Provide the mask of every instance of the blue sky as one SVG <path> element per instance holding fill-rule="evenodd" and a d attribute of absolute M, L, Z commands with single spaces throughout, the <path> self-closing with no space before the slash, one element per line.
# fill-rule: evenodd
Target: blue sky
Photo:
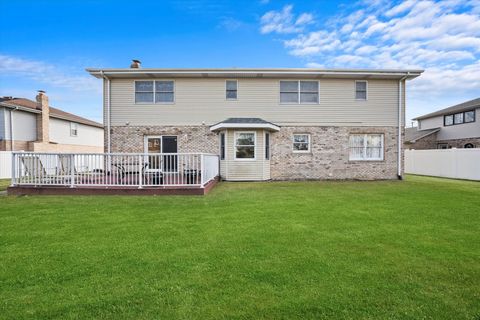
<path fill-rule="evenodd" d="M 128 67 L 132 58 L 140 59 L 145 67 L 308 67 L 331 68 L 421 68 L 426 70 L 424 75 L 408 84 L 407 119 L 466 100 L 480 97 L 480 0 L 416 1 L 367 0 L 351 1 L 278 1 L 274 0 L 226 1 L 197 0 L 175 1 L 12 1 L 0 0 L 0 11 L 5 19 L 0 19 L 0 95 L 34 98 L 36 89 L 47 90 L 52 105 L 101 122 L 101 82 L 84 72 L 85 67 Z"/>

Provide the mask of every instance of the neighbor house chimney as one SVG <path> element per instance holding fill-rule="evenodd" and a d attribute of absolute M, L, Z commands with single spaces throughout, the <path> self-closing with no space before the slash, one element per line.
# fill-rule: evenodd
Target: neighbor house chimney
<path fill-rule="evenodd" d="M 37 141 L 42 142 L 49 143 L 49 105 L 47 96 L 43 90 L 39 90 L 36 97 L 37 105 L 37 109 L 41 110 L 41 114 L 38 114 L 36 119 L 37 129 Z"/>
<path fill-rule="evenodd" d="M 131 63 L 130 68 L 140 68 L 141 64 L 142 63 L 138 60 L 132 60 L 132 65 Z"/>

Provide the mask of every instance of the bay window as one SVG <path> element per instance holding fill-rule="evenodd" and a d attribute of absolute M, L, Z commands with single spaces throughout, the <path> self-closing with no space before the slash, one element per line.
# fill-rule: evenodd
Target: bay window
<path fill-rule="evenodd" d="M 255 132 L 235 132 L 235 159 L 254 160 L 255 158 L 256 135 Z"/>

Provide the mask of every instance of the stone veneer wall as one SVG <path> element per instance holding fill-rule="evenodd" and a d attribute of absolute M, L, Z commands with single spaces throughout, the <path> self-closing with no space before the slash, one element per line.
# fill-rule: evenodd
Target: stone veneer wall
<path fill-rule="evenodd" d="M 397 127 L 329 127 L 282 127 L 280 131 L 271 134 L 271 180 L 340 179 L 359 179 L 363 180 L 386 179 L 397 179 Z M 144 152 L 144 135 L 178 135 L 178 152 L 205 152 L 219 154 L 219 142 L 218 135 L 209 131 L 209 126 L 188 126 L 180 127 L 168 126 L 164 127 L 150 126 L 116 126 L 111 128 L 111 152 Z M 349 152 L 348 147 L 349 135 L 355 133 L 384 133 L 384 161 L 349 161 Z M 307 133 L 311 135 L 311 153 L 305 154 L 292 153 L 292 137 L 293 133 Z"/>
<path fill-rule="evenodd" d="M 210 131 L 209 126 L 184 126 L 180 127 L 168 126 L 115 126 L 111 128 L 111 152 L 128 152 L 139 153 L 144 152 L 144 136 L 148 135 L 152 136 L 159 135 L 172 135 L 177 136 L 178 153 L 202 152 L 219 154 L 219 139 L 217 134 Z M 105 141 L 107 138 L 107 134 L 105 134 Z"/>
<path fill-rule="evenodd" d="M 434 133 L 416 141 L 415 143 L 405 143 L 405 149 L 414 149 L 419 150 L 432 149 L 436 149 L 437 147 L 437 133 Z"/>
<path fill-rule="evenodd" d="M 280 131 L 271 135 L 272 146 L 271 167 L 271 180 L 294 180 L 317 179 L 359 179 L 363 180 L 386 179 L 397 179 L 397 128 L 393 127 L 282 127 Z M 384 133 L 384 161 L 349 161 L 349 135 L 356 133 Z M 294 133 L 307 133 L 311 135 L 311 153 L 292 153 L 292 137 Z"/>
<path fill-rule="evenodd" d="M 438 146 L 436 145 L 442 143 L 446 143 L 450 146 L 448 147 L 457 148 L 464 148 L 464 145 L 468 143 L 472 143 L 473 144 L 475 148 L 480 148 L 480 136 L 476 138 L 454 139 L 450 140 L 440 140 L 436 141 L 435 148 Z"/>

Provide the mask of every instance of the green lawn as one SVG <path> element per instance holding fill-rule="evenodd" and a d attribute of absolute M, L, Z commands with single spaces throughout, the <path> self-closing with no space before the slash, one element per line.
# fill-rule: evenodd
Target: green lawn
<path fill-rule="evenodd" d="M 10 179 L 0 179 L 0 191 L 5 191 L 9 185 L 10 185 L 11 181 Z"/>
<path fill-rule="evenodd" d="M 480 319 L 480 183 L 410 176 L 403 182 L 314 182 L 276 183 L 221 183 L 208 196 L 128 197 L 113 196 L 43 197 L 0 197 L 0 319 L 83 319 L 98 318 L 121 319 L 256 319 Z"/>

